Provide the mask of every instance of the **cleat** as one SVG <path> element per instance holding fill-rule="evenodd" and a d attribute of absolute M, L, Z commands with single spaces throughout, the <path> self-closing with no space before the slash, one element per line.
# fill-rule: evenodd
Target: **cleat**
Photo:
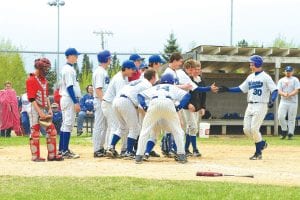
<path fill-rule="evenodd" d="M 150 156 L 149 153 L 145 153 L 143 159 L 145 161 L 149 161 Z"/>
<path fill-rule="evenodd" d="M 34 159 L 32 159 L 32 161 L 37 162 L 45 162 L 45 158 L 38 157 Z"/>
<path fill-rule="evenodd" d="M 63 158 L 68 159 L 76 159 L 81 157 L 77 154 L 76 154 L 70 150 L 68 150 L 62 153 Z"/>
<path fill-rule="evenodd" d="M 183 164 L 186 163 L 187 163 L 187 159 L 185 154 L 179 154 L 175 156 L 175 161 L 176 161 Z"/>
<path fill-rule="evenodd" d="M 283 135 L 279 138 L 281 139 L 285 139 L 286 137 L 286 135 Z"/>
<path fill-rule="evenodd" d="M 121 151 L 119 156 L 121 157 L 125 157 L 125 155 L 127 151 L 125 150 L 123 150 Z"/>
<path fill-rule="evenodd" d="M 134 153 L 132 153 L 126 152 L 123 157 L 125 160 L 131 160 L 135 158 L 135 157 Z"/>
<path fill-rule="evenodd" d="M 262 154 L 255 153 L 255 154 L 248 159 L 252 160 L 261 160 L 262 158 Z"/>
<path fill-rule="evenodd" d="M 136 155 L 135 158 L 135 163 L 138 164 L 142 164 L 143 160 L 143 156 L 141 155 Z"/>
<path fill-rule="evenodd" d="M 149 155 L 149 156 L 154 157 L 160 157 L 160 154 L 156 153 L 155 151 L 151 151 Z"/>
<path fill-rule="evenodd" d="M 120 157 L 118 153 L 115 149 L 111 148 L 110 149 L 106 151 L 106 156 L 108 157 L 115 158 Z"/>
<path fill-rule="evenodd" d="M 193 151 L 193 156 L 196 157 L 201 157 L 202 156 L 198 149 L 197 149 Z"/>
<path fill-rule="evenodd" d="M 187 151 L 186 149 L 185 154 L 187 157 L 191 157 L 193 155 L 188 149 Z"/>
<path fill-rule="evenodd" d="M 105 152 L 104 148 L 103 148 L 95 152 L 94 153 L 94 158 L 104 157 L 105 153 Z"/>
<path fill-rule="evenodd" d="M 52 158 L 49 158 L 48 156 L 47 161 L 63 161 L 64 159 L 62 155 L 57 155 Z"/>
<path fill-rule="evenodd" d="M 288 140 L 292 140 L 293 136 L 293 134 L 288 134 Z"/>

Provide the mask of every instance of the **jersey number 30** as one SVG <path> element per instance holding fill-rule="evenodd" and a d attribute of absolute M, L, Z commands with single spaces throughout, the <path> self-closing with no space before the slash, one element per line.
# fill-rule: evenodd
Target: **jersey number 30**
<path fill-rule="evenodd" d="M 262 90 L 260 89 L 254 89 L 253 95 L 261 96 L 262 94 Z"/>

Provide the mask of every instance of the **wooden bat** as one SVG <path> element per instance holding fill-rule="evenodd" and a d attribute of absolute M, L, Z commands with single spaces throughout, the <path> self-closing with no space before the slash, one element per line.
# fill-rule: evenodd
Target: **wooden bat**
<path fill-rule="evenodd" d="M 239 177 L 243 177 L 254 178 L 254 175 L 253 174 L 241 175 L 229 174 L 225 174 L 217 172 L 198 172 L 197 171 L 196 176 L 204 176 L 211 177 L 226 176 L 230 176 Z"/>

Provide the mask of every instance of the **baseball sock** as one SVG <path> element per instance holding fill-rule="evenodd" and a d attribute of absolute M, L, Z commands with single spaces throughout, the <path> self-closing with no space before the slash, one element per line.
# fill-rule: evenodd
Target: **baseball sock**
<path fill-rule="evenodd" d="M 171 133 L 167 133 L 166 135 L 167 141 L 167 145 L 168 143 L 167 148 L 167 153 L 169 153 L 171 151 L 172 147 L 172 137 Z"/>
<path fill-rule="evenodd" d="M 145 153 L 151 154 L 150 153 L 155 145 L 156 144 L 152 141 L 150 140 L 147 142 L 146 149 Z"/>
<path fill-rule="evenodd" d="M 192 144 L 193 150 L 193 151 L 197 150 L 197 147 L 196 136 L 190 136 L 190 140 Z"/>
<path fill-rule="evenodd" d="M 69 145 L 70 137 L 71 133 L 69 132 L 64 132 L 64 137 L 65 135 L 64 140 L 64 147 L 65 147 L 64 151 L 70 150 L 69 149 Z"/>
<path fill-rule="evenodd" d="M 62 130 L 60 133 L 59 146 L 59 151 L 63 151 L 64 148 L 63 147 L 64 136 L 64 132 Z"/>
<path fill-rule="evenodd" d="M 264 141 L 259 141 L 261 142 L 255 143 L 256 149 L 256 154 L 262 154 L 262 152 L 261 151 L 263 146 L 261 145 L 264 145 Z"/>
<path fill-rule="evenodd" d="M 133 147 L 135 143 L 136 140 L 132 138 L 128 137 L 127 138 L 127 151 L 128 153 L 132 153 L 133 151 Z"/>
<path fill-rule="evenodd" d="M 115 134 L 113 134 L 113 136 L 111 144 L 111 148 L 115 148 L 115 146 L 118 142 L 120 140 L 120 136 L 119 136 Z"/>
<path fill-rule="evenodd" d="M 186 138 L 185 147 L 185 151 L 188 151 L 189 150 L 190 142 L 191 142 L 190 139 L 191 136 L 188 134 L 186 134 Z"/>
<path fill-rule="evenodd" d="M 172 144 L 172 148 L 176 153 L 177 151 L 177 146 L 174 139 L 173 140 Z"/>

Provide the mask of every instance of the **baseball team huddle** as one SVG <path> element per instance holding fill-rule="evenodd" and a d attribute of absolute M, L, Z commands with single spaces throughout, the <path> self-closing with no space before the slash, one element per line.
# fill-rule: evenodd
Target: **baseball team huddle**
<path fill-rule="evenodd" d="M 97 54 L 99 65 L 93 70 L 92 83 L 94 94 L 94 125 L 92 137 L 93 143 L 93 154 L 95 158 L 104 157 L 132 159 L 138 164 L 149 160 L 150 156 L 157 157 L 161 156 L 153 150 L 161 133 L 164 135 L 162 140 L 163 152 L 165 156 L 174 158 L 178 163 L 186 163 L 188 156 L 200 157 L 201 154 L 197 146 L 198 119 L 205 113 L 205 92 L 211 92 L 218 93 L 223 92 L 248 93 L 247 99 L 248 105 L 245 113 L 243 129 L 245 134 L 255 142 L 255 153 L 249 160 L 262 160 L 262 151 L 269 145 L 263 139 L 259 129 L 269 108 L 272 108 L 279 93 L 281 97 L 279 108 L 279 121 L 282 131 L 282 139 L 287 137 L 291 139 L 294 133 L 298 102 L 298 91 L 300 87 L 299 80 L 293 76 L 293 69 L 290 65 L 285 68 L 285 76 L 279 81 L 277 86 L 269 75 L 262 70 L 263 58 L 255 54 L 249 58 L 249 66 L 252 72 L 242 84 L 236 87 L 217 86 L 213 84 L 206 87 L 201 76 L 201 63 L 192 59 L 184 61 L 181 53 L 174 53 L 170 56 L 168 66 L 160 75 L 161 67 L 164 62 L 160 55 L 153 55 L 149 57 L 147 66 L 143 64 L 144 58 L 137 54 L 133 54 L 122 63 L 121 70 L 110 79 L 107 71 L 111 63 L 111 53 L 105 49 Z M 80 54 L 75 48 L 70 48 L 65 51 L 66 63 L 63 67 L 60 74 L 59 92 L 61 96 L 60 103 L 62 114 L 62 124 L 59 135 L 59 143 L 57 151 L 56 138 L 57 133 L 54 126 L 51 122 L 52 112 L 48 95 L 48 84 L 45 77 L 52 64 L 47 58 L 36 59 L 34 65 L 36 70 L 28 78 L 26 84 L 27 95 L 32 107 L 32 112 L 29 117 L 31 126 L 30 145 L 32 156 L 32 161 L 41 162 L 46 161 L 40 155 L 39 133 L 41 126 L 45 127 L 47 134 L 48 161 L 61 161 L 65 159 L 75 159 L 81 157 L 69 149 L 69 144 L 71 135 L 74 125 L 76 112 L 80 111 L 79 100 L 81 93 L 74 66 Z M 121 140 L 120 155 L 116 147 Z M 193 152 L 188 149 L 191 143 Z"/>

